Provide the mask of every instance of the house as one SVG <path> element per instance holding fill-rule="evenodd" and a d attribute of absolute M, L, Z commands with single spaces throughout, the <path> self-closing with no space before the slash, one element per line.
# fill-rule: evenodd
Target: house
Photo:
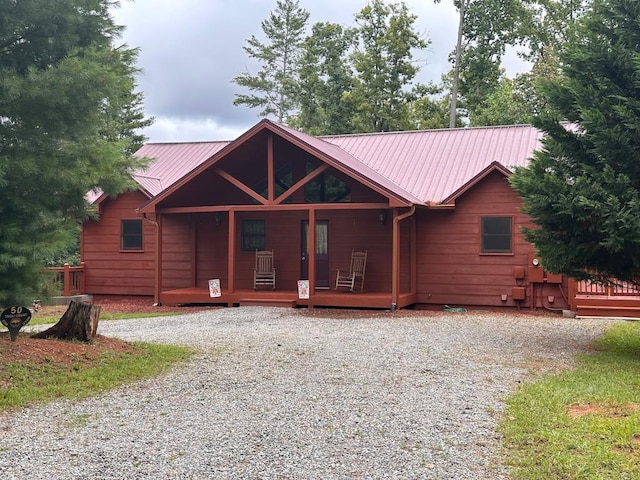
<path fill-rule="evenodd" d="M 108 295 L 147 295 L 164 304 L 219 303 L 227 305 L 268 304 L 396 309 L 412 306 L 451 306 L 567 309 L 567 278 L 545 273 L 520 228 L 533 225 L 521 211 L 522 201 L 507 181 L 515 166 L 524 166 L 541 143 L 541 132 L 527 125 L 315 137 L 264 119 L 232 142 L 146 144 L 137 154 L 155 159 L 149 168 L 135 176 L 140 189 L 111 198 L 99 195 L 92 199 L 98 209 L 100 219 L 83 225 L 81 248 L 87 293 Z M 364 287 L 360 293 L 335 289 L 336 270 L 348 268 L 352 251 L 367 251 Z M 254 288 L 253 275 L 257 250 L 271 250 L 278 277 L 274 289 Z M 300 279 L 308 279 L 308 298 L 299 298 L 297 286 Z M 220 295 L 212 298 L 207 283 L 215 278 L 220 286 Z"/>

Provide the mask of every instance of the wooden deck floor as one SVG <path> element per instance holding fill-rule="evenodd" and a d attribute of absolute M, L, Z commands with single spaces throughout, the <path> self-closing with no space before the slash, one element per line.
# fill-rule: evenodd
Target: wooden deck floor
<path fill-rule="evenodd" d="M 391 309 L 392 297 L 390 292 L 361 292 L 355 293 L 330 290 L 319 290 L 308 299 L 299 299 L 297 291 L 267 290 L 241 290 L 231 293 L 223 290 L 221 297 L 211 298 L 207 288 L 185 288 L 160 292 L 160 303 L 167 305 L 194 304 L 220 304 L 230 306 L 254 305 L 295 307 L 329 307 Z M 414 294 L 401 294 L 396 308 L 403 308 L 416 303 Z"/>

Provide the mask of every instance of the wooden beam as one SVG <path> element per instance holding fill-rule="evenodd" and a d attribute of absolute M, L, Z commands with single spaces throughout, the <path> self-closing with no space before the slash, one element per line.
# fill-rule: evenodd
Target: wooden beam
<path fill-rule="evenodd" d="M 231 205 L 176 207 L 170 207 L 157 209 L 157 213 L 168 214 L 208 213 L 213 212 L 226 212 L 232 209 L 237 212 L 244 211 L 301 211 L 308 210 L 311 204 L 288 204 L 270 205 L 262 204 L 260 205 Z M 390 206 L 385 203 L 339 203 L 313 204 L 315 209 L 322 210 L 374 210 L 385 209 Z"/>
<path fill-rule="evenodd" d="M 191 225 L 191 229 L 190 233 L 191 239 L 191 284 L 192 288 L 197 286 L 197 223 L 192 216 L 190 220 Z"/>
<path fill-rule="evenodd" d="M 161 214 L 156 214 L 156 233 L 155 246 L 156 250 L 155 255 L 155 264 L 156 262 L 154 285 L 154 303 L 159 304 L 160 302 L 160 294 L 162 290 L 162 258 L 163 260 L 162 251 L 162 222 L 163 218 Z"/>
<path fill-rule="evenodd" d="M 268 186 L 268 191 L 267 195 L 268 199 L 268 203 L 273 203 L 275 196 L 275 171 L 274 160 L 273 137 L 273 133 L 269 132 L 267 139 L 267 156 Z"/>
<path fill-rule="evenodd" d="M 400 226 L 398 218 L 398 213 L 395 208 L 393 212 L 392 233 L 392 303 L 391 308 L 393 311 L 397 307 L 399 299 L 400 266 Z"/>
<path fill-rule="evenodd" d="M 329 164 L 323 164 L 311 172 L 297 182 L 277 198 L 276 204 L 280 204 L 299 189 L 313 179 L 329 168 Z"/>
<path fill-rule="evenodd" d="M 228 220 L 228 265 L 227 269 L 228 283 L 228 293 L 234 293 L 235 289 L 235 255 L 236 233 L 236 216 L 234 210 L 229 210 Z"/>
<path fill-rule="evenodd" d="M 411 259 L 410 264 L 411 272 L 410 289 L 410 293 L 414 295 L 417 294 L 417 255 L 418 257 L 417 248 L 417 220 L 415 214 L 410 218 L 411 224 L 410 243 Z"/>
<path fill-rule="evenodd" d="M 266 204 L 267 202 L 264 197 L 263 197 L 252 189 L 228 173 L 223 170 L 219 168 L 215 168 L 214 171 L 216 173 L 233 185 L 262 204 Z"/>
<path fill-rule="evenodd" d="M 309 232 L 308 236 L 309 248 L 308 269 L 309 275 L 309 291 L 310 295 L 308 308 L 313 308 L 313 299 L 315 295 L 316 281 L 316 212 L 314 208 L 310 206 L 308 215 L 309 227 Z"/>

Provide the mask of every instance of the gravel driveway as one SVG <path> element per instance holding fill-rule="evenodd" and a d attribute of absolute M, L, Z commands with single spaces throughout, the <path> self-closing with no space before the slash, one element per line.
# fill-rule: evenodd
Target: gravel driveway
<path fill-rule="evenodd" d="M 193 361 L 162 376 L 130 385 L 87 400 L 43 405 L 0 416 L 0 479 L 457 479 L 508 479 L 500 458 L 500 439 L 495 429 L 504 406 L 502 400 L 535 370 L 550 370 L 569 365 L 574 354 L 588 349 L 590 343 L 613 321 L 478 314 L 441 314 L 425 316 L 400 312 L 357 318 L 330 318 L 331 311 L 309 315 L 291 309 L 246 307 L 219 309 L 181 316 L 101 323 L 99 333 L 125 339 L 194 345 L 201 351 Z"/>

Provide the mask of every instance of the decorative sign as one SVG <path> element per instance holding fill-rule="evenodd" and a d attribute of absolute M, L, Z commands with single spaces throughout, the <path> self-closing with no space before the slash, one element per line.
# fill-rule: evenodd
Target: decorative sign
<path fill-rule="evenodd" d="M 213 298 L 217 297 L 221 297 L 221 294 L 220 279 L 212 279 L 208 281 L 209 291 L 210 297 Z"/>
<path fill-rule="evenodd" d="M 298 280 L 297 282 L 299 299 L 309 299 L 309 280 Z"/>
<path fill-rule="evenodd" d="M 0 313 L 0 322 L 10 331 L 11 341 L 15 341 L 20 330 L 24 326 L 28 324 L 31 318 L 31 312 L 27 307 L 19 306 L 13 306 L 6 309 Z"/>

